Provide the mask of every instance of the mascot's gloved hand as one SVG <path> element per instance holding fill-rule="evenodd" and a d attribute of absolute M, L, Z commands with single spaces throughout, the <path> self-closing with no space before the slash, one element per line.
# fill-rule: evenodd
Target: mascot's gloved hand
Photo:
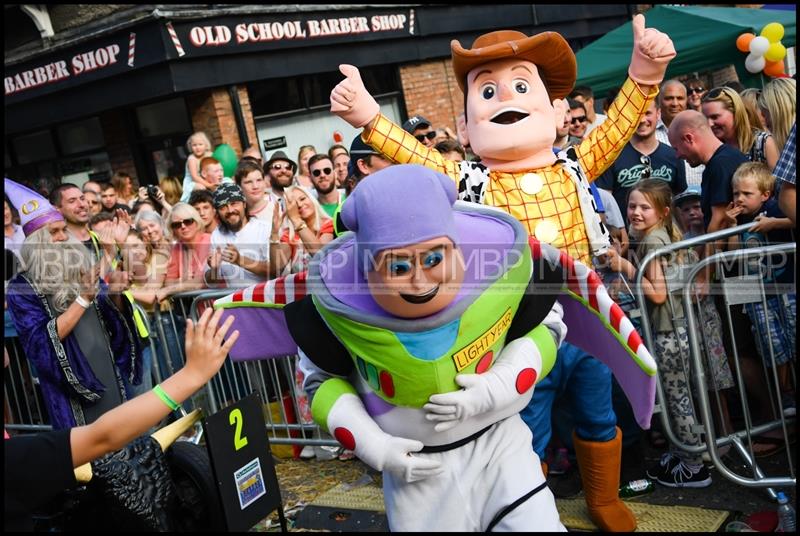
<path fill-rule="evenodd" d="M 669 61 L 677 55 L 674 46 L 669 36 L 653 28 L 645 28 L 645 17 L 638 13 L 633 19 L 632 24 L 634 40 L 632 57 L 628 73 L 631 79 L 642 85 L 658 85 L 663 80 Z"/>
<path fill-rule="evenodd" d="M 354 66 L 346 64 L 341 64 L 338 69 L 346 78 L 334 87 L 330 96 L 331 112 L 339 116 L 355 128 L 364 127 L 378 115 L 380 109 L 378 104 L 365 88 L 358 69 Z"/>
<path fill-rule="evenodd" d="M 522 396 L 532 396 L 534 384 L 542 366 L 541 354 L 536 344 L 525 336 L 508 343 L 498 357 L 494 365 L 484 374 L 458 374 L 454 381 L 464 389 L 454 392 L 432 395 L 423 407 L 426 412 L 426 420 L 439 421 L 434 427 L 435 431 L 442 432 L 450 429 L 474 416 L 501 409 L 515 402 Z"/>
<path fill-rule="evenodd" d="M 340 379 L 333 379 L 324 383 L 317 392 L 312 403 L 312 412 L 316 421 L 327 427 L 329 431 L 341 444 L 350 449 L 363 461 L 375 469 L 381 471 L 388 471 L 410 483 L 415 481 L 437 476 L 443 472 L 440 461 L 423 456 L 413 456 L 412 453 L 420 451 L 424 445 L 419 441 L 390 435 L 383 431 L 367 412 L 361 400 L 350 386 Z M 333 404 L 325 403 L 322 399 L 329 395 L 325 392 L 337 390 Z M 328 414 L 324 416 L 319 413 L 326 410 Z"/>

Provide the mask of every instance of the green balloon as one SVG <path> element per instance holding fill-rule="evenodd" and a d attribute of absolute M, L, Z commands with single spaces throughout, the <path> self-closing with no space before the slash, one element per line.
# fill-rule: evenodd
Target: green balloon
<path fill-rule="evenodd" d="M 216 147 L 212 155 L 216 159 L 223 165 L 224 176 L 232 178 L 237 167 L 238 159 L 234 150 L 229 144 L 221 144 Z"/>

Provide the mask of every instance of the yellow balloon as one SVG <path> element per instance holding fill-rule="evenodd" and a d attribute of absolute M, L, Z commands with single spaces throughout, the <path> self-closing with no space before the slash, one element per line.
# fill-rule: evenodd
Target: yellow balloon
<path fill-rule="evenodd" d="M 787 53 L 786 48 L 780 43 L 771 43 L 767 51 L 764 56 L 767 61 L 774 62 L 783 60 Z"/>
<path fill-rule="evenodd" d="M 770 43 L 776 43 L 780 41 L 784 35 L 785 31 L 784 26 L 777 22 L 766 24 L 763 28 L 760 35 L 767 38 Z"/>

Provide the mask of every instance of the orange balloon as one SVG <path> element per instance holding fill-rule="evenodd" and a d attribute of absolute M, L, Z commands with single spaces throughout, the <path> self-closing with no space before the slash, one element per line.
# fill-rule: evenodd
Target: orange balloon
<path fill-rule="evenodd" d="M 745 53 L 749 53 L 749 47 L 750 43 L 756 36 L 752 33 L 743 33 L 737 38 L 736 42 L 736 46 L 738 50 Z"/>
<path fill-rule="evenodd" d="M 784 63 L 781 59 L 781 61 L 774 61 L 776 62 L 767 61 L 763 71 L 764 74 L 771 77 L 776 77 L 781 76 L 784 72 Z"/>

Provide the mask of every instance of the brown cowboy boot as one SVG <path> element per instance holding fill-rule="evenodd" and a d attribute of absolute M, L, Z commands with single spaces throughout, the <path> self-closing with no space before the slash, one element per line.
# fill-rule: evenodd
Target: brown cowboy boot
<path fill-rule="evenodd" d="M 573 432 L 573 440 L 590 517 L 596 525 L 605 531 L 616 532 L 629 532 L 636 529 L 636 520 L 634 515 L 618 497 L 621 461 L 621 431 L 617 426 L 615 439 L 605 442 L 586 441 L 581 439 Z"/>

